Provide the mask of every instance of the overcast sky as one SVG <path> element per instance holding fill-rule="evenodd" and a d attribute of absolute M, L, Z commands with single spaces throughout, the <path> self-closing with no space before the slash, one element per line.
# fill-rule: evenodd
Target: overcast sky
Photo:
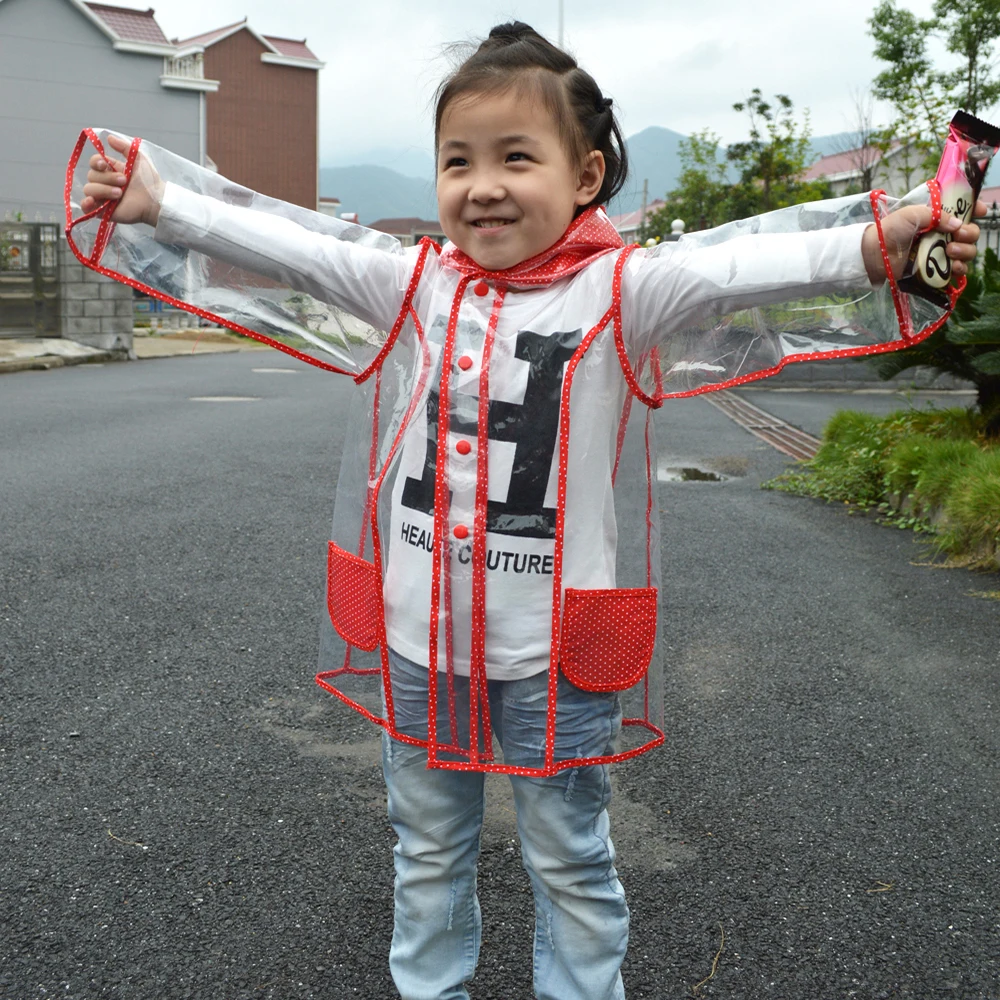
<path fill-rule="evenodd" d="M 743 122 L 730 106 L 758 85 L 766 95 L 786 92 L 800 109 L 810 109 L 814 135 L 838 132 L 851 128 L 852 94 L 866 88 L 877 71 L 866 23 L 876 0 L 773 0 L 769 3 L 728 0 L 565 0 L 565 45 L 617 103 L 627 135 L 657 124 L 685 134 L 709 126 L 730 142 L 744 136 Z M 383 147 L 430 148 L 430 105 L 435 87 L 448 68 L 446 44 L 482 37 L 497 22 L 518 17 L 555 41 L 558 30 L 558 0 L 523 2 L 482 0 L 296 0 L 155 0 L 157 19 L 168 37 L 187 37 L 246 17 L 259 33 L 305 39 L 327 66 L 321 73 L 321 159 L 326 166 L 348 162 L 343 153 Z M 904 5 L 923 17 L 930 13 L 931 0 L 904 0 Z M 140 6 L 139 0 L 118 0 L 124 5 Z"/>

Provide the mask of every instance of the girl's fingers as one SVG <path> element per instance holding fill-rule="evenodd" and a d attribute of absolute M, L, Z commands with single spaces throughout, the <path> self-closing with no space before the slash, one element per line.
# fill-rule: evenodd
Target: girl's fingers
<path fill-rule="evenodd" d="M 92 171 L 103 172 L 110 170 L 120 173 L 124 171 L 126 164 L 122 161 L 118 161 L 111 158 L 105 157 L 98 153 L 93 155 L 90 159 L 89 164 Z"/>
<path fill-rule="evenodd" d="M 119 199 L 122 195 L 122 189 L 110 185 L 100 184 L 87 184 L 84 188 L 84 196 L 96 201 L 114 199 Z"/>
<path fill-rule="evenodd" d="M 108 144 L 114 149 L 121 153 L 126 153 L 129 149 L 132 141 L 109 132 L 107 139 Z"/>
<path fill-rule="evenodd" d="M 980 236 L 980 227 L 975 224 L 965 224 L 955 235 L 955 239 L 964 243 L 976 243 Z"/>
<path fill-rule="evenodd" d="M 950 242 L 946 248 L 946 252 L 949 257 L 956 261 L 970 261 L 976 257 L 977 249 L 974 243 Z"/>

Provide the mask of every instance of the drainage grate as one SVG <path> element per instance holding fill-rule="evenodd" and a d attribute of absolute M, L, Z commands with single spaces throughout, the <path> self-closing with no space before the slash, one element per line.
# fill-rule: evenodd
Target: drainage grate
<path fill-rule="evenodd" d="M 706 399 L 743 428 L 788 456 L 798 460 L 809 460 L 815 455 L 821 444 L 820 440 L 770 414 L 729 391 L 722 390 L 705 394 Z"/>

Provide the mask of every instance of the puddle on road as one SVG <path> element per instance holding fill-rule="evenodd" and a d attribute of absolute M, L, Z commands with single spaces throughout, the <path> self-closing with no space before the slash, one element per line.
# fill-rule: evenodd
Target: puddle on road
<path fill-rule="evenodd" d="M 658 482 L 722 482 L 746 476 L 749 468 L 749 461 L 744 455 L 724 456 L 694 457 L 662 456 L 659 461 L 657 471 Z"/>
<path fill-rule="evenodd" d="M 667 467 L 658 470 L 658 480 L 662 482 L 720 482 L 729 478 L 714 472 L 695 467 Z"/>

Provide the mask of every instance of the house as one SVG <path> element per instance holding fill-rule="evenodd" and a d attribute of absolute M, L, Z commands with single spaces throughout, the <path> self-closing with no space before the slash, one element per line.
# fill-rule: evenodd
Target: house
<path fill-rule="evenodd" d="M 319 196 L 318 129 L 318 72 L 324 65 L 303 41 L 258 33 L 244 17 L 242 21 L 172 44 L 182 51 L 203 51 L 204 73 L 221 85 L 207 100 L 206 140 L 208 156 L 217 170 L 231 180 L 266 195 L 316 210 Z"/>
<path fill-rule="evenodd" d="M 341 212 L 342 206 L 341 200 L 336 197 L 320 197 L 318 200 L 318 209 L 319 213 L 335 218 L 339 217 Z"/>
<path fill-rule="evenodd" d="M 88 125 L 103 125 L 143 136 L 197 162 L 204 162 L 206 149 L 204 127 L 205 97 L 219 86 L 204 76 L 199 48 L 179 50 L 166 39 L 151 10 L 140 10 L 78 0 L 0 0 L 0 124 L 5 138 L 0 151 L 0 218 L 21 214 L 26 221 L 62 219 L 65 167 L 81 129 Z"/>
<path fill-rule="evenodd" d="M 425 220 L 414 217 L 405 218 L 390 218 L 380 219 L 368 225 L 367 228 L 387 233 L 398 239 L 403 246 L 414 246 L 426 235 L 442 246 L 446 238 L 437 220 Z"/>
<path fill-rule="evenodd" d="M 639 232 L 644 220 L 642 208 L 633 211 L 610 217 L 610 221 L 626 244 L 633 243 L 638 240 Z M 666 203 L 663 199 L 655 199 L 646 206 L 645 215 L 649 215 L 664 207 Z"/>
<path fill-rule="evenodd" d="M 810 166 L 801 178 L 805 181 L 825 180 L 830 184 L 834 196 L 874 189 L 881 189 L 898 198 L 923 181 L 922 157 L 911 144 L 898 143 L 886 152 L 871 146 L 864 146 L 834 153 L 821 157 Z M 864 182 L 868 173 L 869 183 Z"/>

